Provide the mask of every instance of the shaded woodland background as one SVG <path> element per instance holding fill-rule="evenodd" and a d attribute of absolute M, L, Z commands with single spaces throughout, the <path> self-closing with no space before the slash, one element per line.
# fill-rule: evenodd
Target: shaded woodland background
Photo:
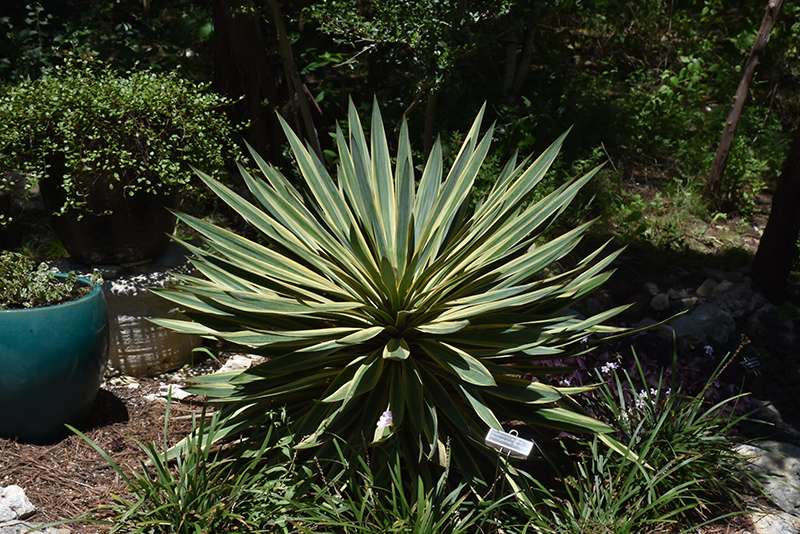
<path fill-rule="evenodd" d="M 753 269 L 758 283 L 773 299 L 784 299 L 790 271 L 797 268 L 797 232 L 800 227 L 800 165 L 787 160 L 790 141 L 800 118 L 800 5 L 788 1 L 781 7 L 756 67 L 717 196 L 702 194 L 731 106 L 768 3 L 737 0 L 552 1 L 472 0 L 330 0 L 326 1 L 234 0 L 106 0 L 102 1 L 52 0 L 37 3 L 9 0 L 0 14 L 0 81 L 5 87 L 25 77 L 37 78 L 58 63 L 65 49 L 94 54 L 123 71 L 135 68 L 172 69 L 236 101 L 226 111 L 241 128 L 242 137 L 270 161 L 288 172 L 290 165 L 275 113 L 287 119 L 331 167 L 336 163 L 331 134 L 351 98 L 366 113 L 376 97 L 388 125 L 407 117 L 415 150 L 424 156 L 439 134 L 446 156 L 458 151 L 461 135 L 484 102 L 497 127 L 492 153 L 477 184 L 476 197 L 491 186 L 493 177 L 516 151 L 526 157 L 543 149 L 566 129 L 572 128 L 561 157 L 541 190 L 542 195 L 570 176 L 606 161 L 604 170 L 573 208 L 574 219 L 602 215 L 607 229 L 625 241 L 642 241 L 658 247 L 678 248 L 701 245 L 710 250 L 735 244 L 735 237 L 710 242 L 693 221 L 708 225 L 735 220 L 750 225 L 762 198 L 779 188 L 786 207 L 771 215 L 768 243 Z"/>

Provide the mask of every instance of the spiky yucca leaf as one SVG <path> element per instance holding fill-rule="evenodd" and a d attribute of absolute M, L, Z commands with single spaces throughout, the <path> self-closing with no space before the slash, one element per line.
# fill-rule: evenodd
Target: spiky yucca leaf
<path fill-rule="evenodd" d="M 164 320 L 156 322 L 177 331 L 217 338 L 267 357 L 267 361 L 249 370 L 194 379 L 192 390 L 223 406 L 231 434 L 258 423 L 274 404 L 286 405 L 292 416 L 299 447 L 314 447 L 332 433 L 352 443 L 383 439 L 394 432 L 404 449 L 422 457 L 440 459 L 449 440 L 455 464 L 473 468 L 486 431 L 510 419 L 574 431 L 608 432 L 608 426 L 568 408 L 565 395 L 576 392 L 526 378 L 544 372 L 537 360 L 564 357 L 579 340 L 593 333 L 614 331 L 601 324 L 619 308 L 583 320 L 561 312 L 604 282 L 615 254 L 597 250 L 567 272 L 546 276 L 544 268 L 573 251 L 589 225 L 584 225 L 544 244 L 537 239 L 595 172 L 575 178 L 533 205 L 525 201 L 558 154 L 564 135 L 531 164 L 508 163 L 482 204 L 470 211 L 470 192 L 488 150 L 493 130 L 480 137 L 481 109 L 446 177 L 438 141 L 417 183 L 406 124 L 402 125 L 396 160 L 390 157 L 378 105 L 374 106 L 369 142 L 351 102 L 347 137 L 337 128 L 340 163 L 334 178 L 286 125 L 282 123 L 309 194 L 303 195 L 277 170 L 252 152 L 264 178 L 240 170 L 258 206 L 254 205 L 199 171 L 204 182 L 264 236 L 267 247 L 182 213 L 178 218 L 205 238 L 207 248 L 192 248 L 199 277 L 184 277 L 179 287 L 156 292 L 186 309 L 190 321 Z M 393 413 L 393 425 L 376 432 L 376 422 L 386 409 Z"/>

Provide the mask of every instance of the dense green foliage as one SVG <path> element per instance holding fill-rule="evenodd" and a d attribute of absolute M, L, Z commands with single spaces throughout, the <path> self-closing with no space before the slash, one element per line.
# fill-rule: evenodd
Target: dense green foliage
<path fill-rule="evenodd" d="M 690 189 L 704 180 L 714 156 L 729 106 L 764 11 L 764 4 L 729 1 L 668 3 L 654 0 L 634 3 L 621 1 L 548 3 L 504 2 L 488 16 L 479 3 L 470 3 L 462 19 L 457 6 L 414 10 L 404 1 L 365 6 L 330 0 L 311 9 L 322 22 L 321 29 L 333 35 L 342 48 L 360 56 L 346 74 L 363 73 L 366 85 L 402 113 L 415 98 L 439 94 L 433 118 L 436 131 L 460 130 L 463 104 L 488 99 L 498 120 L 497 138 L 501 151 L 544 149 L 543 140 L 554 138 L 565 125 L 576 125 L 566 150 L 567 160 L 610 158 L 616 168 L 608 188 L 599 190 L 597 208 L 610 211 L 621 182 L 628 188 L 654 185 L 670 198 L 675 188 Z M 728 206 L 749 212 L 760 189 L 775 179 L 786 150 L 785 130 L 794 125 L 800 113 L 795 89 L 800 71 L 796 51 L 800 41 L 797 7 L 788 6 L 781 12 L 746 106 L 724 185 Z M 336 90 L 337 70 L 326 70 L 328 76 L 318 75 L 320 89 L 327 95 Z M 411 10 L 411 23 L 391 27 L 392 16 Z M 420 74 L 418 56 L 423 55 L 434 65 L 433 74 Z M 427 108 L 411 115 L 412 124 L 433 111 Z M 436 84 L 419 84 L 434 75 Z M 469 52 L 461 50 L 463 41 L 469 42 Z M 598 154 L 592 151 L 601 145 L 606 149 Z"/>
<path fill-rule="evenodd" d="M 303 1 L 283 6 L 300 74 L 320 109 L 314 118 L 324 149 L 335 149 L 335 119 L 345 114 L 348 97 L 367 110 L 374 94 L 384 105 L 383 113 L 395 123 L 405 114 L 417 135 L 410 140 L 416 151 L 430 150 L 433 132 L 444 132 L 444 153 L 458 153 L 460 133 L 467 128 L 462 111 L 489 102 L 488 114 L 498 121 L 495 140 L 503 162 L 518 148 L 524 155 L 540 152 L 568 126 L 575 128 L 564 152 L 566 162 L 596 162 L 608 158 L 613 163 L 594 189 L 589 188 L 575 208 L 611 214 L 633 194 L 660 191 L 663 199 L 647 207 L 647 217 L 633 225 L 667 243 L 661 233 L 685 230 L 659 218 L 659 207 L 703 186 L 736 87 L 766 5 L 738 0 L 643 1 L 473 2 L 357 2 L 346 0 Z M 210 81 L 213 59 L 209 49 L 216 15 L 206 3 L 183 0 L 169 5 L 123 0 L 84 6 L 72 0 L 34 4 L 16 1 L 1 21 L 7 30 L 0 40 L 0 75 L 7 80 L 34 77 L 59 62 L 56 48 L 95 53 L 121 71 L 138 63 L 163 71 L 179 66 L 193 79 Z M 799 81 L 800 9 L 790 3 L 783 8 L 755 77 L 723 183 L 724 209 L 750 214 L 760 189 L 773 183 L 786 149 L 786 131 L 798 121 L 800 105 L 795 89 Z M 273 16 L 266 4 L 232 3 L 229 7 L 236 16 L 257 19 L 272 64 L 260 70 L 280 70 Z M 275 84 L 261 114 L 248 120 L 272 121 L 268 110 L 280 110 L 288 120 L 297 113 L 292 90 L 280 76 L 266 76 L 261 82 Z M 696 194 L 690 201 L 696 217 L 709 218 Z M 571 173 L 571 165 L 563 165 L 554 186 Z"/>
<path fill-rule="evenodd" d="M 43 0 L 36 2 L 12 0 L 7 3 L 0 19 L 0 79 L 13 83 L 26 79 L 35 79 L 61 63 L 64 51 L 74 51 L 84 55 L 95 55 L 122 71 L 131 69 L 138 65 L 164 72 L 181 67 L 183 75 L 198 82 L 207 81 L 212 71 L 209 53 L 210 39 L 214 31 L 208 3 L 189 0 L 172 0 L 166 5 L 161 2 L 143 2 L 135 0 L 113 0 L 87 3 L 81 0 Z"/>
<path fill-rule="evenodd" d="M 489 151 L 492 129 L 481 137 L 479 114 L 450 170 L 445 172 L 438 143 L 417 181 L 406 126 L 402 125 L 397 156 L 391 159 L 380 113 L 374 108 L 368 143 L 354 106 L 350 107 L 347 138 L 337 130 L 339 164 L 336 182 L 284 123 L 285 130 L 310 196 L 305 199 L 282 174 L 255 155 L 265 179 L 257 179 L 241 169 L 257 207 L 204 174 L 203 180 L 262 235 L 267 247 L 190 216 L 178 214 L 180 219 L 205 239 L 206 249 L 188 245 L 204 278 L 182 276 L 178 288 L 155 291 L 185 308 L 190 321 L 161 319 L 155 322 L 178 331 L 220 339 L 269 358 L 252 369 L 194 379 L 192 391 L 206 395 L 231 417 L 228 432 L 233 435 L 246 427 L 257 426 L 272 405 L 285 405 L 293 420 L 298 449 L 317 447 L 337 435 L 351 445 L 363 442 L 379 443 L 395 435 L 405 456 L 446 463 L 448 443 L 455 466 L 473 475 L 485 471 L 487 449 L 481 441 L 489 428 L 502 429 L 501 421 L 518 420 L 536 426 L 605 433 L 612 428 L 572 409 L 567 396 L 582 388 L 556 388 L 533 378 L 553 371 L 536 360 L 559 358 L 580 349 L 580 341 L 593 333 L 616 331 L 601 324 L 624 308 L 617 308 L 583 319 L 566 310 L 604 282 L 611 272 L 604 272 L 617 253 L 606 254 L 602 246 L 563 272 L 546 269 L 572 252 L 590 226 L 586 223 L 548 242 L 540 237 L 594 173 L 571 180 L 538 202 L 527 202 L 557 154 L 564 136 L 532 163 L 511 161 L 505 165 L 486 198 L 473 209 L 470 200 L 473 184 Z M 384 411 L 391 412 L 392 424 L 376 425 Z"/>
<path fill-rule="evenodd" d="M 140 189 L 152 193 L 167 193 L 186 189 L 192 175 L 189 165 L 200 165 L 219 177 L 232 146 L 230 125 L 220 109 L 227 101 L 178 76 L 175 72 L 160 74 L 150 71 L 135 71 L 123 76 L 96 61 L 72 58 L 40 79 L 23 81 L 9 88 L 0 98 L 0 168 L 5 172 L 17 170 L 25 174 L 32 186 L 48 175 L 59 181 L 67 197 L 60 211 L 85 209 L 89 192 L 97 189 L 121 187 L 130 196 Z M 6 181 L 0 178 L 0 191 L 6 186 Z"/>
<path fill-rule="evenodd" d="M 73 273 L 57 277 L 57 270 L 42 263 L 37 268 L 32 260 L 21 254 L 4 250 L 0 255 L 0 309 L 20 309 L 54 305 L 71 301 L 89 294 L 94 288 L 79 278 Z M 103 283 L 99 277 L 92 277 L 92 283 Z"/>

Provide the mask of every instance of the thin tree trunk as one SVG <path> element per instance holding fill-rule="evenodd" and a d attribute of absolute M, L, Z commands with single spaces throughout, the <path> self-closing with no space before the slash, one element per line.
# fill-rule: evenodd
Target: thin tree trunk
<path fill-rule="evenodd" d="M 759 245 L 752 267 L 753 282 L 770 300 L 779 303 L 786 298 L 786 291 L 793 261 L 797 258 L 797 243 L 800 232 L 800 125 L 796 128 L 790 149 L 774 193 L 770 215 Z"/>
<path fill-rule="evenodd" d="M 723 175 L 734 139 L 737 126 L 743 110 L 744 104 L 750 89 L 756 68 L 760 60 L 761 55 L 766 46 L 784 0 L 770 0 L 766 9 L 764 18 L 747 62 L 740 82 L 733 100 L 733 103 L 722 134 L 719 147 L 706 183 L 705 192 L 706 197 L 711 200 L 718 200 L 720 192 Z"/>
<path fill-rule="evenodd" d="M 437 95 L 435 91 L 431 91 L 428 95 L 425 114 L 424 139 L 424 150 L 425 158 L 427 159 L 433 147 L 434 133 L 434 126 L 436 105 Z"/>
<path fill-rule="evenodd" d="M 322 151 L 317 131 L 316 130 L 306 94 L 307 90 L 302 81 L 294 59 L 278 0 L 269 0 L 275 24 L 285 68 L 294 94 L 299 105 L 305 128 L 307 137 L 318 157 L 322 160 Z"/>
<path fill-rule="evenodd" d="M 504 102 L 510 102 L 513 95 L 511 94 L 517 69 L 517 51 L 519 39 L 516 33 L 508 36 L 504 41 L 505 53 L 504 70 L 501 85 L 501 96 Z"/>
<path fill-rule="evenodd" d="M 243 2 L 235 0 L 216 0 L 214 7 L 214 87 L 217 92 L 228 96 L 237 102 L 228 109 L 231 120 L 237 124 L 248 123 L 244 136 L 251 145 L 269 161 L 281 156 L 280 151 L 272 149 L 280 146 L 279 128 L 273 117 L 261 103 L 265 101 L 275 104 L 277 100 L 276 81 L 270 76 L 270 56 L 257 19 L 237 10 Z"/>
<path fill-rule="evenodd" d="M 534 52 L 534 32 L 533 28 L 528 28 L 525 34 L 524 42 L 520 58 L 518 64 L 512 89 L 512 97 L 516 97 L 521 90 L 530 68 Z"/>

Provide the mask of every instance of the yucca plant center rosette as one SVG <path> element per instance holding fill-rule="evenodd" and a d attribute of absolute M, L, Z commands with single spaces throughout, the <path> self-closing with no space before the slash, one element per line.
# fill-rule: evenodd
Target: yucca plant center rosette
<path fill-rule="evenodd" d="M 467 469 L 478 468 L 486 431 L 510 420 L 573 431 L 608 432 L 612 428 L 575 410 L 569 395 L 584 389 L 555 387 L 535 378 L 554 371 L 539 362 L 567 356 L 587 335 L 615 330 L 601 324 L 622 309 L 616 308 L 585 319 L 562 312 L 603 283 L 616 253 L 605 255 L 603 246 L 565 272 L 549 276 L 544 269 L 573 251 L 590 225 L 586 224 L 546 242 L 540 236 L 596 171 L 569 181 L 535 204 L 527 201 L 558 153 L 563 136 L 532 163 L 509 161 L 484 201 L 470 209 L 472 185 L 489 149 L 493 129 L 480 136 L 481 110 L 447 174 L 437 142 L 420 176 L 416 176 L 406 124 L 402 125 L 395 161 L 391 158 L 378 106 L 374 106 L 369 142 L 351 102 L 347 137 L 339 127 L 336 133 L 339 161 L 335 176 L 330 176 L 322 162 L 282 123 L 308 191 L 301 194 L 279 171 L 252 153 L 264 177 L 257 178 L 239 167 L 253 198 L 252 204 L 201 172 L 197 172 L 209 187 L 262 234 L 262 242 L 255 242 L 191 216 L 179 214 L 181 220 L 204 237 L 206 248 L 191 246 L 199 276 L 183 276 L 176 288 L 156 291 L 184 308 L 190 321 L 158 320 L 159 324 L 182 332 L 220 339 L 268 360 L 246 371 L 220 373 L 192 380 L 192 391 L 208 396 L 229 418 L 218 439 L 259 425 L 271 408 L 287 406 L 298 448 L 315 447 L 335 435 L 352 444 L 381 441 L 393 436 L 410 456 L 442 461 L 449 443 L 454 463 Z M 384 412 L 391 411 L 391 424 L 375 426 Z"/>

